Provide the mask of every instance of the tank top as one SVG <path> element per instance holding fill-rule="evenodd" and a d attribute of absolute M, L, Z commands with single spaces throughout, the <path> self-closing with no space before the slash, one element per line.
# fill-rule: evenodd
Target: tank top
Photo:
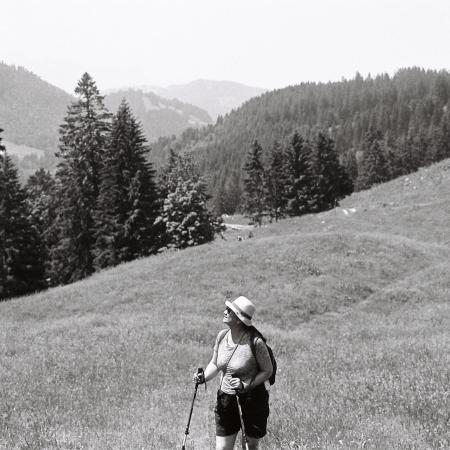
<path fill-rule="evenodd" d="M 231 339 L 231 334 L 228 330 L 221 340 L 222 330 L 218 335 L 215 343 L 212 361 L 221 372 L 220 385 L 219 389 L 228 394 L 235 394 L 235 390 L 229 384 L 230 378 L 236 377 L 245 383 L 250 383 L 260 371 L 272 371 L 272 366 L 269 354 L 265 344 L 259 337 L 255 342 L 255 346 L 256 360 L 252 351 L 250 342 L 251 337 L 250 333 L 246 332 L 241 336 L 239 343 L 233 343 Z"/>

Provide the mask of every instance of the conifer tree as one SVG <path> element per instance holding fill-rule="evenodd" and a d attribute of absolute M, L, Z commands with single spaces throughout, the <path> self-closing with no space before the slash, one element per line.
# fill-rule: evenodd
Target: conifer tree
<path fill-rule="evenodd" d="M 56 214 L 55 181 L 51 174 L 46 170 L 41 168 L 28 178 L 26 186 L 27 200 L 29 206 L 31 222 L 37 231 L 42 243 L 40 248 L 44 265 L 45 277 L 46 283 L 49 283 L 52 277 L 50 265 L 50 256 L 51 248 L 56 244 L 56 237 L 52 234 L 54 221 Z"/>
<path fill-rule="evenodd" d="M 246 173 L 244 180 L 244 185 L 243 206 L 244 214 L 251 219 L 254 224 L 261 226 L 263 217 L 267 211 L 267 205 L 266 201 L 267 197 L 267 192 L 265 182 L 265 175 L 262 160 L 262 149 L 257 140 L 255 140 L 247 156 L 247 160 L 244 166 L 244 170 Z"/>
<path fill-rule="evenodd" d="M 432 151 L 433 161 L 440 161 L 446 158 L 450 158 L 450 115 L 447 111 L 442 117 L 440 122 L 438 126 L 433 130 L 432 141 Z"/>
<path fill-rule="evenodd" d="M 383 136 L 379 130 L 369 129 L 364 138 L 362 148 L 363 155 L 358 170 L 358 176 L 356 184 L 357 191 L 367 189 L 376 184 L 387 181 L 388 175 L 388 171 L 382 144 Z"/>
<path fill-rule="evenodd" d="M 285 215 L 285 206 L 286 202 L 285 195 L 285 187 L 286 185 L 284 153 L 279 143 L 275 142 L 269 155 L 268 167 L 265 173 L 267 190 L 266 192 L 268 212 L 269 216 L 276 221 Z"/>
<path fill-rule="evenodd" d="M 169 157 L 169 163 L 164 175 L 165 183 L 164 190 L 167 194 L 164 200 L 162 213 L 155 222 L 155 226 L 162 226 L 164 230 L 163 239 L 166 246 L 179 249 L 208 242 L 214 239 L 215 233 L 224 230 L 220 219 L 214 218 L 208 210 L 207 205 L 208 197 L 206 191 L 206 185 L 204 181 L 198 174 L 190 158 L 186 155 L 181 156 L 172 151 Z"/>
<path fill-rule="evenodd" d="M 334 145 L 334 141 L 323 133 L 319 132 L 315 139 L 309 167 L 314 178 L 312 190 L 312 207 L 313 211 L 323 211 L 333 208 L 338 205 L 338 201 L 353 191 L 353 185 L 343 166 L 340 165 Z"/>
<path fill-rule="evenodd" d="M 56 173 L 57 198 L 59 202 L 55 224 L 59 242 L 52 250 L 52 269 L 55 283 L 66 283 L 81 279 L 94 272 L 93 251 L 95 241 L 94 214 L 96 210 L 100 187 L 100 177 L 104 157 L 106 142 L 110 127 L 110 115 L 104 106 L 103 99 L 94 81 L 86 72 L 79 81 L 75 91 L 78 98 L 69 108 L 60 130 L 60 145 L 57 155 L 60 159 Z"/>
<path fill-rule="evenodd" d="M 154 170 L 146 158 L 149 149 L 146 145 L 146 140 L 141 126 L 133 116 L 127 102 L 123 100 L 112 122 L 110 138 L 104 156 L 104 167 L 102 171 L 98 204 L 95 216 L 96 220 L 96 243 L 94 252 L 95 256 L 94 265 L 99 268 L 115 265 L 121 262 L 128 261 L 154 253 L 158 247 L 154 230 L 153 224 L 158 214 L 158 207 L 156 187 L 154 181 Z"/>
<path fill-rule="evenodd" d="M 10 297 L 35 291 L 43 288 L 43 262 L 41 258 L 39 235 L 29 220 L 29 211 L 25 191 L 20 184 L 17 170 L 6 151 L 5 147 L 1 143 L 0 136 L 0 300 Z"/>
<path fill-rule="evenodd" d="M 229 176 L 226 169 L 222 177 L 222 182 L 217 183 L 213 183 L 219 186 L 213 195 L 213 210 L 217 215 L 228 214 L 234 214 L 236 211 L 242 196 L 242 192 L 240 182 L 240 173 L 237 171 L 233 171 L 233 175 Z"/>
<path fill-rule="evenodd" d="M 310 171 L 310 163 L 311 153 L 310 146 L 299 133 L 295 132 L 288 146 L 285 161 L 285 195 L 287 200 L 286 209 L 287 213 L 292 216 L 297 216 L 309 212 L 311 208 L 310 204 L 311 200 L 311 187 L 312 179 Z"/>

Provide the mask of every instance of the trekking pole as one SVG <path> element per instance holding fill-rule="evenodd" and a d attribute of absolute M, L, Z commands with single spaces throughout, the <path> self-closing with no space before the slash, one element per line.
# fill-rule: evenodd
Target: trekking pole
<path fill-rule="evenodd" d="M 245 431 L 245 427 L 243 417 L 242 410 L 239 398 L 239 396 L 236 392 L 236 396 L 239 414 L 241 424 L 242 438 L 245 443 L 245 450 L 249 450 L 249 448 L 248 439 Z"/>
<path fill-rule="evenodd" d="M 185 435 L 183 440 L 182 449 L 183 450 L 187 449 L 186 448 L 185 443 L 186 445 L 186 440 L 189 433 L 189 428 L 193 411 L 194 404 L 198 388 L 199 382 L 196 382 L 195 385 L 194 393 L 191 405 L 188 421 L 185 431 Z M 198 368 L 197 371 L 197 375 L 200 379 L 204 376 L 204 372 L 202 368 Z"/>

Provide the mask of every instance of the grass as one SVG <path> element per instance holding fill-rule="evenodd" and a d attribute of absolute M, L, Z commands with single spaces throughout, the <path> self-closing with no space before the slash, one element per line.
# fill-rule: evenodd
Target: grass
<path fill-rule="evenodd" d="M 450 332 L 449 203 L 450 184 L 449 163 L 445 162 L 345 199 L 337 210 L 267 225 L 254 231 L 254 238 L 237 241 L 238 232 L 228 231 L 224 239 L 199 247 L 135 261 L 95 275 L 82 282 L 0 304 L 0 449 L 167 449 L 180 448 L 193 392 L 191 373 L 209 360 L 214 337 L 220 328 L 224 300 L 244 293 L 257 302 L 257 322 L 269 339 L 277 357 L 279 373 L 271 395 L 271 414 L 264 448 L 273 449 L 425 449 L 450 447 Z M 199 389 L 188 441 L 190 450 L 213 449 L 215 383 L 209 383 L 207 393 Z"/>

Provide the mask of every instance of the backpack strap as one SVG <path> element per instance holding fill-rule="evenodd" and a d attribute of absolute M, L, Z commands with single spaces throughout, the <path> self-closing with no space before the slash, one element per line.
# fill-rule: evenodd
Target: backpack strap
<path fill-rule="evenodd" d="M 230 330 L 224 329 L 219 332 L 218 343 L 219 346 L 222 340 L 223 340 L 225 336 L 228 332 Z"/>
<path fill-rule="evenodd" d="M 243 337 L 243 334 L 242 334 L 237 344 L 235 344 L 235 346 L 225 366 L 225 373 L 228 366 L 228 365 L 234 354 L 241 342 Z M 220 344 L 229 330 L 227 330 L 225 329 L 221 336 L 219 336 L 219 341 L 218 345 L 220 345 Z M 224 372 L 223 371 L 221 378 L 220 385 L 220 389 L 221 389 L 224 376 Z"/>
<path fill-rule="evenodd" d="M 265 341 L 262 336 L 258 333 L 254 333 L 250 340 L 250 347 L 253 355 L 258 366 L 258 363 L 256 355 L 256 343 L 258 339 L 259 339 L 266 345 Z"/>

